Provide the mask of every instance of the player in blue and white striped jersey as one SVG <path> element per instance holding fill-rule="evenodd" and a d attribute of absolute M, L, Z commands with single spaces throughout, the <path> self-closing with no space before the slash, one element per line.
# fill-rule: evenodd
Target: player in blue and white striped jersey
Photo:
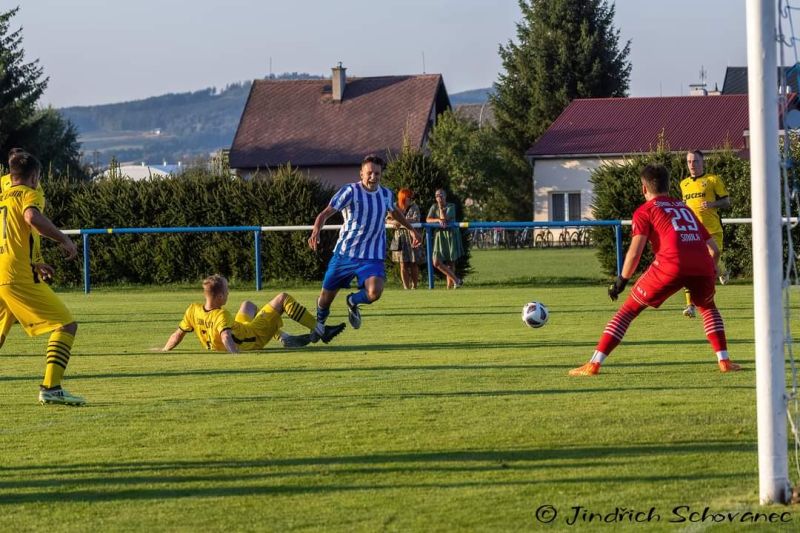
<path fill-rule="evenodd" d="M 395 203 L 392 191 L 379 184 L 385 163 L 378 155 L 367 155 L 362 162 L 359 181 L 344 186 L 334 195 L 329 204 L 316 218 L 308 243 L 313 250 L 317 250 L 321 228 L 330 217 L 337 212 L 341 212 L 344 220 L 334 252 L 327 269 L 317 304 L 317 328 L 311 335 L 313 342 L 320 337 L 320 332 L 324 331 L 324 324 L 330 312 L 330 307 L 340 288 L 349 288 L 353 278 L 357 278 L 359 291 L 347 295 L 348 320 L 355 330 L 362 324 L 358 305 L 373 303 L 381 297 L 386 276 L 384 265 L 386 246 L 385 220 L 388 212 L 396 221 L 411 232 L 413 246 L 419 246 L 421 241 L 420 233 L 411 226 Z"/>

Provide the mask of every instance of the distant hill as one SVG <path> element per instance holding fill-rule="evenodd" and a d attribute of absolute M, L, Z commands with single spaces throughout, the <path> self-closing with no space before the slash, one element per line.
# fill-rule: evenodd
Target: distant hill
<path fill-rule="evenodd" d="M 482 104 L 488 101 L 489 95 L 493 93 L 493 88 L 481 88 L 450 94 L 449 94 L 451 103 L 454 107 L 463 104 Z"/>
<path fill-rule="evenodd" d="M 144 162 L 150 164 L 189 162 L 231 145 L 251 86 L 249 81 L 229 85 L 223 89 L 208 88 L 193 92 L 168 94 L 140 100 L 104 105 L 61 108 L 60 112 L 77 126 L 85 162 L 104 165 L 114 156 L 121 162 Z M 487 88 L 450 94 L 452 105 L 485 102 L 491 89 Z M 305 73 L 284 73 L 271 79 L 320 79 L 324 77 Z"/>
<path fill-rule="evenodd" d="M 185 161 L 207 154 L 224 146 L 229 146 L 250 88 L 250 82 L 231 85 L 220 91 L 210 88 L 188 93 L 170 94 L 134 101 L 98 106 L 72 107 L 61 109 L 62 114 L 77 126 L 85 161 L 106 164 L 113 155 L 120 161 L 128 161 L 154 163 Z"/>

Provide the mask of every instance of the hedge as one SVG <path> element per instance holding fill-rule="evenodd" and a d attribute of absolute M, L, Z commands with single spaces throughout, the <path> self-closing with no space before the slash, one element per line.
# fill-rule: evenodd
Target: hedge
<path fill-rule="evenodd" d="M 646 164 L 657 163 L 666 166 L 671 176 L 671 194 L 677 198 L 681 198 L 679 182 L 688 175 L 685 152 L 674 154 L 662 148 L 653 152 L 627 159 L 624 163 L 603 165 L 593 172 L 590 179 L 594 189 L 593 215 L 597 219 L 630 219 L 635 209 L 644 202 L 638 173 Z M 705 173 L 717 174 L 722 177 L 729 191 L 732 203 L 731 208 L 720 212 L 723 218 L 750 218 L 750 172 L 749 161 L 739 158 L 731 149 L 705 155 Z M 738 225 L 724 225 L 724 248 L 722 257 L 732 277 L 752 277 L 752 233 L 750 224 Z M 604 270 L 610 275 L 616 275 L 616 261 L 613 228 L 593 228 L 593 236 L 598 248 L 598 257 Z M 638 269 L 643 271 L 653 258 L 648 246 Z M 630 242 L 630 231 L 623 231 L 623 242 L 626 249 Z"/>
<path fill-rule="evenodd" d="M 186 226 L 311 225 L 317 213 L 325 207 L 334 191 L 293 168 L 286 167 L 268 174 L 260 174 L 250 180 L 214 175 L 202 170 L 191 170 L 178 177 L 155 178 L 141 181 L 113 177 L 78 183 L 59 178 L 45 180 L 43 184 L 47 201 L 46 214 L 61 228 L 159 227 Z M 254 239 L 251 232 L 237 233 L 216 233 L 129 235 L 98 235 L 90 237 L 92 281 L 96 283 L 135 283 L 156 284 L 180 282 L 194 282 L 211 273 L 220 273 L 236 280 L 254 280 Z M 336 232 L 323 232 L 321 252 L 315 254 L 306 244 L 307 232 L 263 232 L 261 258 L 263 279 L 320 280 L 336 239 Z M 62 260 L 57 247 L 44 244 L 45 259 L 57 268 L 57 284 L 74 285 L 82 283 L 81 264 Z"/>

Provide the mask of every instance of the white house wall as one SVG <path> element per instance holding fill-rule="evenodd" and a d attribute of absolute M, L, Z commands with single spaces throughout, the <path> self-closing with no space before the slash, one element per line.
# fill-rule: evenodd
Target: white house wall
<path fill-rule="evenodd" d="M 589 179 L 592 171 L 607 163 L 620 163 L 624 160 L 618 157 L 614 158 L 594 158 L 535 159 L 533 166 L 533 180 L 534 202 L 533 209 L 535 221 L 550 221 L 550 195 L 554 192 L 579 192 L 581 196 L 581 218 L 592 219 L 591 205 L 593 201 L 593 191 Z"/>

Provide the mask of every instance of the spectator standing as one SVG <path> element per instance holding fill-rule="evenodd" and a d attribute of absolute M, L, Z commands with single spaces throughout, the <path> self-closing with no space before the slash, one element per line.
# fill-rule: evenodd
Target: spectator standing
<path fill-rule="evenodd" d="M 427 223 L 438 223 L 442 229 L 435 230 L 435 236 L 433 246 L 433 266 L 447 277 L 447 288 L 460 288 L 463 282 L 457 275 L 455 269 L 455 263 L 463 254 L 460 232 L 456 229 L 447 226 L 456 221 L 456 209 L 454 203 L 448 203 L 446 193 L 442 188 L 435 191 L 435 202 L 431 207 L 427 216 Z"/>
<path fill-rule="evenodd" d="M 414 247 L 411 233 L 390 216 L 390 223 L 396 228 L 390 247 L 392 254 L 392 261 L 400 264 L 400 274 L 404 289 L 416 289 L 420 280 L 419 266 L 424 260 L 424 255 L 422 247 Z M 405 188 L 398 190 L 398 209 L 403 213 L 409 224 L 419 223 L 421 218 L 421 211 L 413 199 L 413 193 L 410 189 Z"/>

